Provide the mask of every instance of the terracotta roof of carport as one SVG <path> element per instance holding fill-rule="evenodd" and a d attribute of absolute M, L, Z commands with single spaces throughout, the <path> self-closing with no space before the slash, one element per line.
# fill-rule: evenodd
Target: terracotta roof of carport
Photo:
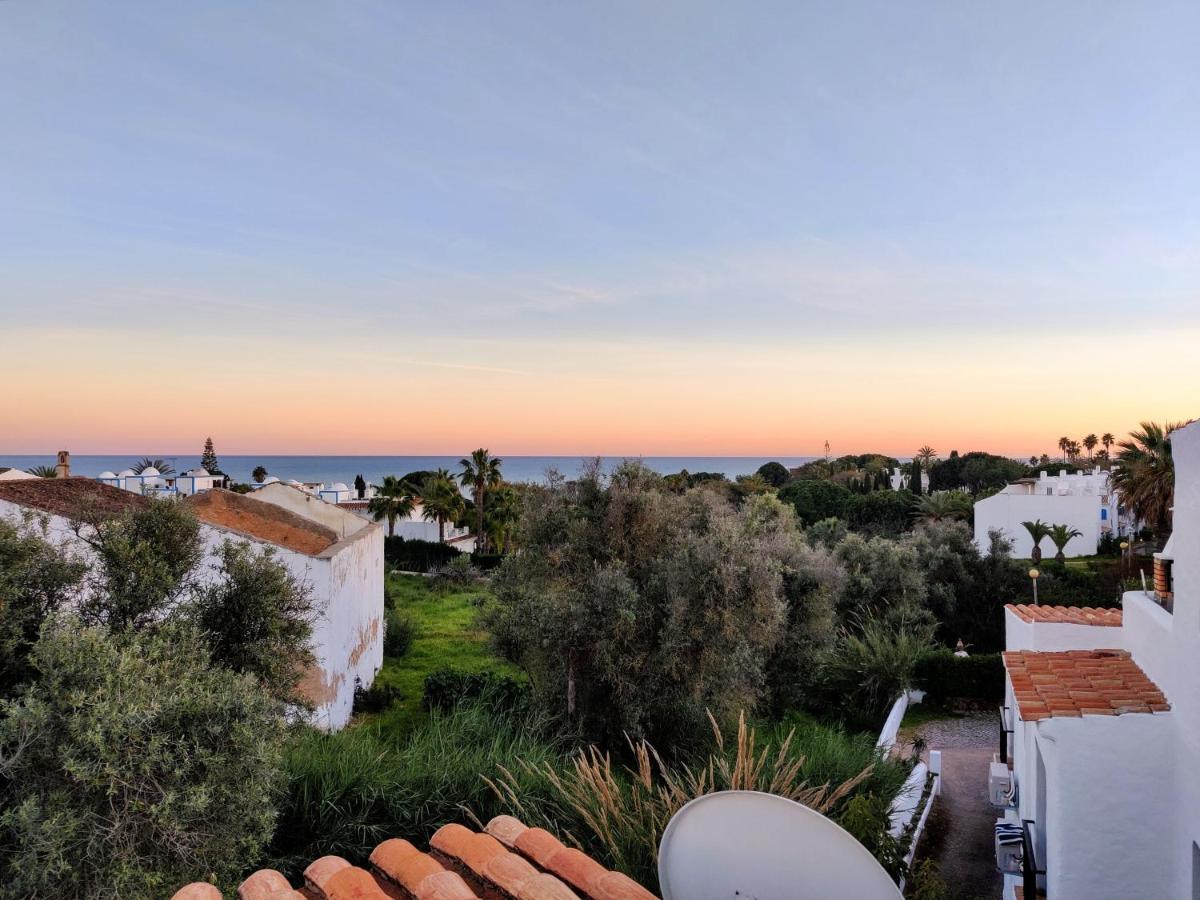
<path fill-rule="evenodd" d="M 390 839 L 378 845 L 369 857 L 369 868 L 358 868 L 339 856 L 325 856 L 313 862 L 304 872 L 304 883 L 294 888 L 278 871 L 268 869 L 255 872 L 238 887 L 237 900 L 382 900 L 401 897 L 410 900 L 613 900 L 655 900 L 654 895 L 623 874 L 609 870 L 579 850 L 565 846 L 547 830 L 527 827 L 512 816 L 497 816 L 479 834 L 459 824 L 446 824 L 433 835 L 428 854 L 404 839 Z M 222 895 L 214 886 L 196 882 L 177 891 L 171 900 L 221 900 Z"/>
<path fill-rule="evenodd" d="M 1024 621 L 1032 623 L 1072 624 L 1111 627 L 1118 627 L 1122 625 L 1122 611 L 1118 608 L 1106 608 L 1063 606 L 1017 604 L 1007 604 L 1005 608 L 1012 612 Z"/>

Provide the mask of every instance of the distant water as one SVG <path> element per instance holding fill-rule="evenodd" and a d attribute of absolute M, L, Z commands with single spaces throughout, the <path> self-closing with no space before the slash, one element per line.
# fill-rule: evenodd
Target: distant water
<path fill-rule="evenodd" d="M 384 475 L 401 476 L 410 472 L 445 467 L 457 473 L 461 456 L 230 456 L 217 454 L 222 470 L 236 481 L 249 483 L 253 469 L 262 464 L 271 475 L 286 480 L 352 484 L 356 475 L 361 474 L 369 482 L 379 482 Z M 774 459 L 791 469 L 816 457 L 638 457 L 650 469 L 663 474 L 671 474 L 686 468 L 689 472 L 719 472 L 731 479 L 754 472 L 763 464 Z M 579 475 L 586 458 L 574 456 L 502 456 L 502 472 L 508 481 L 542 482 L 548 469 L 555 469 L 568 478 Z M 118 472 L 132 465 L 137 456 L 71 455 L 72 475 L 96 476 L 105 471 Z M 54 456 L 0 455 L 0 467 L 28 468 L 37 465 L 54 465 Z M 179 473 L 199 466 L 200 456 L 168 456 L 160 454 L 146 454 L 168 460 Z M 607 471 L 625 459 L 637 457 L 607 457 L 602 460 Z"/>

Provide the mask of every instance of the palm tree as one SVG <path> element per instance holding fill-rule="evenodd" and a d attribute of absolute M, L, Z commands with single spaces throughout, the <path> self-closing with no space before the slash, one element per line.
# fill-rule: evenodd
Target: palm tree
<path fill-rule="evenodd" d="M 1038 519 L 1033 521 L 1024 521 L 1021 524 L 1028 532 L 1033 542 L 1033 548 L 1031 552 L 1031 559 L 1035 566 L 1041 562 L 1042 557 L 1042 553 L 1040 549 L 1040 541 L 1050 536 L 1050 526 Z"/>
<path fill-rule="evenodd" d="M 131 468 L 137 474 L 142 473 L 145 469 L 153 467 L 157 470 L 160 475 L 168 476 L 175 474 L 175 469 L 170 463 L 163 459 L 159 458 L 153 459 L 148 457 L 145 457 L 135 462 Z"/>
<path fill-rule="evenodd" d="M 1188 423 L 1167 423 L 1141 422 L 1139 431 L 1130 432 L 1129 439 L 1118 443 L 1117 465 L 1110 477 L 1113 488 L 1120 494 L 1123 504 L 1132 510 L 1138 518 L 1152 527 L 1157 537 L 1164 538 L 1171 530 L 1171 510 L 1174 492 L 1174 468 L 1171 449 L 1170 433 Z"/>
<path fill-rule="evenodd" d="M 406 481 L 390 475 L 385 477 L 374 498 L 369 501 L 367 508 L 376 521 L 386 518 L 388 522 L 388 536 L 394 536 L 395 521 L 401 517 L 407 518 L 415 509 L 416 499 L 412 486 Z"/>
<path fill-rule="evenodd" d="M 1098 437 L 1094 433 L 1090 433 L 1083 439 L 1082 444 L 1088 451 L 1090 460 L 1095 458 L 1093 452 L 1099 441 Z"/>
<path fill-rule="evenodd" d="M 1112 453 L 1111 448 L 1115 441 L 1113 433 L 1105 432 L 1100 439 L 1102 445 L 1103 445 L 1105 454 L 1106 468 L 1111 469 Z"/>
<path fill-rule="evenodd" d="M 928 445 L 920 447 L 914 457 L 922 462 L 922 469 L 927 472 L 935 461 L 937 461 L 937 454 L 936 450 Z"/>
<path fill-rule="evenodd" d="M 1057 549 L 1055 560 L 1061 563 L 1065 561 L 1065 548 L 1069 542 L 1073 538 L 1082 536 L 1082 532 L 1074 528 L 1070 528 L 1066 525 L 1056 524 L 1051 527 L 1049 531 L 1048 536 Z"/>
<path fill-rule="evenodd" d="M 973 507 L 970 496 L 961 491 L 945 490 L 914 498 L 914 504 L 917 520 L 927 522 L 936 522 L 958 520 L 965 520 L 970 516 Z"/>
<path fill-rule="evenodd" d="M 511 531 L 521 512 L 521 498 L 516 488 L 507 484 L 502 484 L 491 492 L 486 514 L 485 526 L 493 551 L 502 553 L 507 550 Z"/>
<path fill-rule="evenodd" d="M 1058 446 L 1062 452 L 1064 460 L 1066 460 L 1071 442 L 1071 438 L 1064 436 L 1059 438 L 1058 442 Z"/>
<path fill-rule="evenodd" d="M 256 483 L 263 483 L 268 476 L 268 470 L 260 464 L 261 465 L 256 466 L 252 473 L 252 480 Z"/>
<path fill-rule="evenodd" d="M 458 477 L 461 484 L 471 488 L 476 517 L 476 552 L 483 553 L 485 541 L 484 526 L 485 501 L 487 491 L 501 485 L 501 459 L 491 456 L 487 449 L 479 448 L 471 453 L 469 457 L 460 460 L 461 471 Z"/>
<path fill-rule="evenodd" d="M 57 471 L 55 466 L 37 465 L 26 470 L 29 474 L 39 478 L 53 478 L 57 477 Z"/>
<path fill-rule="evenodd" d="M 445 525 L 447 521 L 454 521 L 461 517 L 465 509 L 465 502 L 459 488 L 448 469 L 440 468 L 425 479 L 420 490 L 423 518 L 427 521 L 436 521 L 439 528 L 439 542 L 445 542 Z"/>

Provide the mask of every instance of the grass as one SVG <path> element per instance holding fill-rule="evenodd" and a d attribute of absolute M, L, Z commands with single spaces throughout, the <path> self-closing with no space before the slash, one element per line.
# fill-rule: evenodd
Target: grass
<path fill-rule="evenodd" d="M 370 718 L 383 730 L 407 735 L 417 725 L 427 720 L 428 716 L 421 703 L 425 676 L 440 668 L 451 667 L 465 671 L 490 671 L 521 678 L 520 671 L 490 651 L 486 634 L 474 626 L 480 606 L 493 600 L 485 586 L 447 587 L 432 579 L 419 576 L 389 575 L 386 582 L 390 603 L 413 622 L 414 634 L 410 649 L 401 659 L 388 657 L 376 679 L 376 685 L 396 687 L 402 696 L 392 707 Z"/>
<path fill-rule="evenodd" d="M 899 742 L 904 743 L 911 742 L 919 728 L 928 723 L 943 720 L 963 718 L 962 714 L 953 711 L 936 703 L 922 702 L 909 705 L 901 724 L 898 735 Z"/>

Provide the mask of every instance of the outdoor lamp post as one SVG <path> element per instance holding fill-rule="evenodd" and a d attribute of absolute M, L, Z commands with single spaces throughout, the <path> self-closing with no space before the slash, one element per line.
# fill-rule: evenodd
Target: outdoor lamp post
<path fill-rule="evenodd" d="M 1121 575 L 1123 579 L 1126 575 L 1128 570 L 1127 557 L 1130 544 L 1127 540 L 1120 543 L 1121 555 Z"/>
<path fill-rule="evenodd" d="M 1028 574 L 1031 579 L 1034 605 L 1039 605 L 1037 591 L 1037 580 L 1040 574 L 1037 568 L 1031 568 Z"/>

